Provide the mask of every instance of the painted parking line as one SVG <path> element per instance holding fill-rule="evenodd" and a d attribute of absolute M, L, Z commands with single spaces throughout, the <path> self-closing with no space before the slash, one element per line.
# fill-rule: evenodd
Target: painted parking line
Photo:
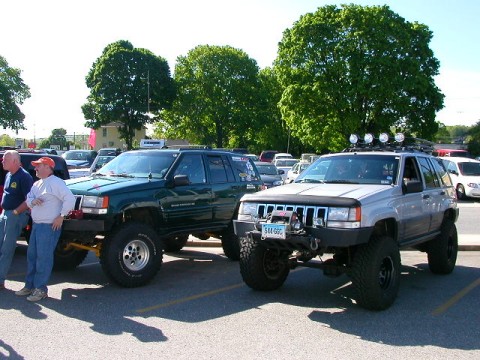
<path fill-rule="evenodd" d="M 456 294 L 446 302 L 440 306 L 435 309 L 432 313 L 432 315 L 436 316 L 442 314 L 455 304 L 472 290 L 478 286 L 480 285 L 480 278 L 479 278 L 466 287 Z"/>
<path fill-rule="evenodd" d="M 243 283 L 236 284 L 229 286 L 198 294 L 183 298 L 160 304 L 155 305 L 148 307 L 135 310 L 138 313 L 144 313 L 162 308 L 168 307 L 170 306 L 179 304 L 194 300 L 224 292 L 245 286 L 245 283 L 241 282 Z"/>

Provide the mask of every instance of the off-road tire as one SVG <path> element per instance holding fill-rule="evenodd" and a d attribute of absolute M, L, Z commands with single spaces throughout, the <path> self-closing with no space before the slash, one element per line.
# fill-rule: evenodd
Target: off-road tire
<path fill-rule="evenodd" d="M 288 265 L 288 256 L 282 256 L 279 251 L 261 246 L 257 241 L 249 238 L 242 238 L 240 242 L 240 271 L 243 279 L 246 284 L 253 289 L 263 291 L 268 291 L 277 289 L 282 286 L 288 276 L 290 269 Z"/>
<path fill-rule="evenodd" d="M 240 257 L 240 242 L 239 238 L 235 235 L 233 227 L 233 223 L 231 223 L 227 229 L 221 235 L 221 241 L 223 250 L 226 257 L 234 261 L 238 261 Z"/>
<path fill-rule="evenodd" d="M 103 270 L 108 277 L 116 283 L 125 287 L 136 287 L 144 285 L 153 279 L 161 266 L 163 258 L 163 251 L 162 246 L 155 231 L 146 224 L 136 223 L 128 223 L 123 225 L 114 233 L 106 238 L 101 250 L 100 261 Z"/>
<path fill-rule="evenodd" d="M 395 300 L 398 293 L 400 280 L 401 268 L 400 254 L 398 246 L 389 236 L 380 236 L 371 238 L 368 244 L 362 245 L 356 252 L 352 266 L 351 273 L 352 282 L 356 292 L 356 298 L 357 304 L 364 308 L 371 310 L 384 310 L 391 306 Z"/>
<path fill-rule="evenodd" d="M 443 222 L 441 229 L 441 233 L 434 239 L 429 242 L 427 250 L 429 268 L 432 273 L 439 274 L 448 274 L 452 272 L 456 264 L 458 249 L 458 239 L 457 230 L 455 224 L 452 220 L 448 219 Z"/>
<path fill-rule="evenodd" d="M 179 235 L 163 239 L 163 244 L 165 253 L 166 252 L 177 252 L 181 250 L 186 244 L 188 240 L 189 235 Z"/>

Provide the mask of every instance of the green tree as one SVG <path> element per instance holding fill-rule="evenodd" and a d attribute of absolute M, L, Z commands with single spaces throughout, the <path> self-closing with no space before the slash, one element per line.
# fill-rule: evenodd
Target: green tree
<path fill-rule="evenodd" d="M 14 130 L 25 129 L 23 122 L 25 116 L 21 111 L 18 105 L 22 103 L 31 96 L 29 87 L 25 84 L 20 76 L 21 72 L 19 69 L 11 68 L 4 57 L 0 56 L 0 124 L 4 129 L 8 128 Z"/>
<path fill-rule="evenodd" d="M 282 99 L 280 103 L 282 114 L 293 134 L 320 150 L 327 147 L 334 151 L 344 147 L 349 134 L 353 132 L 374 132 L 387 131 L 393 127 L 426 139 L 432 139 L 438 128 L 434 114 L 443 107 L 443 96 L 434 82 L 434 76 L 438 74 L 439 63 L 428 46 L 433 34 L 426 26 L 416 22 L 410 23 L 390 10 L 388 6 L 360 6 L 351 4 L 339 8 L 333 5 L 319 8 L 316 12 L 304 15 L 289 29 L 285 30 L 274 65 L 283 89 Z"/>
<path fill-rule="evenodd" d="M 69 143 L 66 139 L 66 135 L 67 131 L 66 130 L 62 128 L 57 128 L 59 129 L 53 129 L 51 134 L 48 138 L 43 140 L 39 145 L 39 148 L 50 148 L 52 144 L 53 145 L 57 145 L 60 146 L 60 149 L 68 148 L 69 144 Z"/>
<path fill-rule="evenodd" d="M 86 77 L 86 85 L 91 90 L 86 103 L 81 107 L 86 121 L 85 126 L 96 129 L 104 125 L 114 122 L 119 124 L 119 133 L 126 143 L 128 149 L 131 149 L 135 131 L 154 121 L 154 114 L 158 114 L 160 110 L 170 107 L 175 95 L 175 91 L 168 64 L 166 60 L 145 49 L 135 48 L 130 42 L 121 40 L 108 45 L 93 65 Z"/>
<path fill-rule="evenodd" d="M 15 139 L 6 134 L 2 134 L 4 135 L 0 135 L 0 146 L 15 146 Z"/>
<path fill-rule="evenodd" d="M 243 51 L 227 46 L 216 46 L 202 45 L 190 50 L 187 56 L 181 56 L 177 58 L 174 78 L 177 89 L 177 96 L 171 111 L 164 111 L 161 116 L 163 121 L 157 124 L 156 134 L 163 133 L 170 137 L 180 137 L 195 143 L 220 147 L 246 147 L 253 142 L 255 130 L 259 128 L 259 104 L 263 102 L 258 75 L 258 67 L 255 61 L 247 56 Z"/>
<path fill-rule="evenodd" d="M 479 156 L 480 154 L 480 119 L 476 124 L 471 127 L 468 132 L 469 141 L 468 146 L 468 151 L 474 156 Z"/>

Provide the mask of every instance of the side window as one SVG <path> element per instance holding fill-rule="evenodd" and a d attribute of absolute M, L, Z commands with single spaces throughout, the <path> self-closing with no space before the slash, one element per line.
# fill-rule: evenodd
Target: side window
<path fill-rule="evenodd" d="M 414 157 L 407 157 L 405 160 L 405 164 L 403 176 L 403 180 L 406 181 L 418 181 L 420 180 L 420 176 L 418 171 L 418 167 Z"/>
<path fill-rule="evenodd" d="M 237 156 L 232 156 L 233 168 L 235 174 L 239 177 L 241 182 L 248 182 L 260 180 L 260 176 L 257 172 L 252 163 L 251 159 L 247 157 Z"/>
<path fill-rule="evenodd" d="M 440 186 L 438 178 L 436 177 L 434 172 L 427 158 L 421 157 L 418 158 L 419 161 L 421 171 L 425 180 L 425 184 L 426 188 L 435 188 Z"/>
<path fill-rule="evenodd" d="M 436 158 L 432 158 L 431 161 L 433 165 L 433 167 L 437 173 L 442 183 L 447 186 L 452 186 L 452 183 L 449 175 L 445 168 L 444 164 L 441 159 Z"/>
<path fill-rule="evenodd" d="M 191 184 L 195 184 L 206 183 L 206 179 L 203 158 L 201 154 L 184 154 L 179 164 L 174 173 L 174 175 L 187 175 Z"/>
<path fill-rule="evenodd" d="M 211 182 L 214 183 L 224 183 L 228 182 L 227 173 L 224 163 L 221 156 L 217 156 L 209 155 L 208 157 L 207 155 L 208 167 L 210 172 L 211 178 Z"/>

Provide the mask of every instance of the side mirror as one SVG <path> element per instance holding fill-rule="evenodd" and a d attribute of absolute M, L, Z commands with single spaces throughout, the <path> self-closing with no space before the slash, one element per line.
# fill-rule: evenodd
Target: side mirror
<path fill-rule="evenodd" d="M 278 172 L 279 175 L 281 175 L 285 174 L 285 171 L 281 169 L 279 169 Z"/>
<path fill-rule="evenodd" d="M 173 184 L 175 186 L 182 186 L 189 185 L 190 183 L 189 179 L 187 175 L 177 175 L 174 177 Z"/>

